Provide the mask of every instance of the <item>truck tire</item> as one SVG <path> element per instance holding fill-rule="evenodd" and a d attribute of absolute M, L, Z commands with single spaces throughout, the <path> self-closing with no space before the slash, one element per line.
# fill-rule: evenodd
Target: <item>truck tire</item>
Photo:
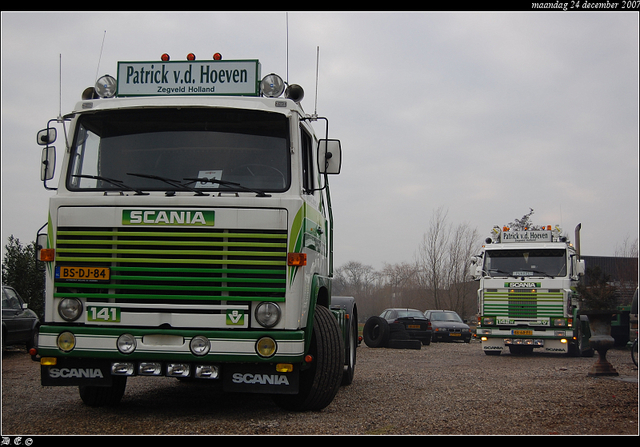
<path fill-rule="evenodd" d="M 79 389 L 80 397 L 85 404 L 92 407 L 96 407 L 116 405 L 120 402 L 124 394 L 126 386 L 126 376 L 113 376 L 113 381 L 111 386 L 80 386 Z"/>
<path fill-rule="evenodd" d="M 348 320 L 347 340 L 345 340 L 345 362 L 341 385 L 342 384 L 343 386 L 350 385 L 353 381 L 355 373 L 357 341 L 358 335 L 357 321 L 350 317 Z"/>
<path fill-rule="evenodd" d="M 336 319 L 329 309 L 318 305 L 315 310 L 314 321 L 309 354 L 314 358 L 309 368 L 300 372 L 300 378 L 299 393 L 294 395 L 275 395 L 273 399 L 283 409 L 295 411 L 318 411 L 329 405 L 333 400 L 339 389 L 342 379 L 344 363 L 344 344 L 342 335 Z"/>
<path fill-rule="evenodd" d="M 365 342 L 368 347 L 373 348 L 384 347 L 388 341 L 390 331 L 388 322 L 381 317 L 373 316 L 367 320 L 363 329 L 363 337 Z"/>

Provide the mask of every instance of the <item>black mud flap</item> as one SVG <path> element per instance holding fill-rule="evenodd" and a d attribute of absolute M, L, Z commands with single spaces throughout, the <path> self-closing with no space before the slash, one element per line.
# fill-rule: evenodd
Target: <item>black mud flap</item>
<path fill-rule="evenodd" d="M 41 384 L 44 386 L 112 386 L 112 377 L 110 373 L 111 361 L 82 359 L 83 360 L 58 358 L 56 365 L 49 366 L 41 365 Z"/>
<path fill-rule="evenodd" d="M 231 364 L 224 366 L 223 375 L 223 391 L 228 392 L 253 393 L 276 394 L 297 394 L 299 389 L 299 369 L 298 365 L 294 365 L 294 370 L 288 373 L 278 372 L 274 364 Z"/>

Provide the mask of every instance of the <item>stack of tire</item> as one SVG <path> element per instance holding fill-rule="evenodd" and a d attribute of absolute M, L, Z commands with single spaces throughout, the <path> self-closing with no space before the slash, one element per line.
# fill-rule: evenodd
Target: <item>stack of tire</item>
<path fill-rule="evenodd" d="M 420 350 L 422 343 L 419 339 L 411 339 L 403 324 L 399 323 L 390 323 L 386 320 L 377 316 L 373 316 L 367 320 L 363 329 L 363 337 L 366 345 L 371 348 L 375 348 L 414 349 Z"/>

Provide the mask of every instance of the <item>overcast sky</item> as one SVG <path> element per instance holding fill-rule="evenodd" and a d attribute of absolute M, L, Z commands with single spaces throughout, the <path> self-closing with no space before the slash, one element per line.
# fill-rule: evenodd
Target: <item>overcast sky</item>
<path fill-rule="evenodd" d="M 386 263 L 412 262 L 435 209 L 444 208 L 451 224 L 467 223 L 485 238 L 494 225 L 505 225 L 534 209 L 534 224 L 560 224 L 569 235 L 582 222 L 582 254 L 612 256 L 625 240 L 638 238 L 638 54 L 638 14 L 613 12 L 482 13 L 462 12 L 358 13 L 288 13 L 288 65 L 286 13 L 2 13 L 2 247 L 11 234 L 28 244 L 46 221 L 49 193 L 39 180 L 40 149 L 34 135 L 60 112 L 59 61 L 62 54 L 62 114 L 70 111 L 86 87 L 93 85 L 97 74 L 115 74 L 118 60 L 156 60 L 166 51 L 177 61 L 193 51 L 199 60 L 210 59 L 214 52 L 222 52 L 224 59 L 260 59 L 263 75 L 276 72 L 305 88 L 304 109 L 311 114 L 315 108 L 316 47 L 320 48 L 317 113 L 329 119 L 330 138 L 341 139 L 343 151 L 342 174 L 330 178 L 335 218 L 335 265 L 357 260 L 380 270 Z"/>

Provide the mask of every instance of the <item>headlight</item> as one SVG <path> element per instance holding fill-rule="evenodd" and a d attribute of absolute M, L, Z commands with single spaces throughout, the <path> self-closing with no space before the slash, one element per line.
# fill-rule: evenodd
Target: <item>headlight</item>
<path fill-rule="evenodd" d="M 553 326 L 559 327 L 563 327 L 567 325 L 566 322 L 566 320 L 562 318 L 558 318 L 560 319 L 554 319 L 553 322 Z"/>
<path fill-rule="evenodd" d="M 117 89 L 117 81 L 111 75 L 105 75 L 98 79 L 94 87 L 97 94 L 102 98 L 109 98 L 114 97 Z"/>
<path fill-rule="evenodd" d="M 74 321 L 79 318 L 82 313 L 83 309 L 82 303 L 79 299 L 75 298 L 65 298 L 60 301 L 58 308 L 58 313 L 64 320 L 69 321 Z"/>
<path fill-rule="evenodd" d="M 58 335 L 57 341 L 57 345 L 59 349 L 65 352 L 68 352 L 74 349 L 75 345 L 75 335 L 70 332 L 64 332 Z"/>
<path fill-rule="evenodd" d="M 483 317 L 482 320 L 482 324 L 487 326 L 490 325 L 495 325 L 495 317 Z"/>
<path fill-rule="evenodd" d="M 280 308 L 276 303 L 268 302 L 263 302 L 258 305 L 255 311 L 255 317 L 258 323 L 262 326 L 266 328 L 271 328 L 278 324 L 281 316 L 281 312 Z"/>
<path fill-rule="evenodd" d="M 122 334 L 117 341 L 117 347 L 120 352 L 124 354 L 130 354 L 134 352 L 136 348 L 136 341 L 134 336 L 130 334 Z"/>
<path fill-rule="evenodd" d="M 285 88 L 285 84 L 281 77 L 277 75 L 272 73 L 264 77 L 261 82 L 260 87 L 261 92 L 264 96 L 272 98 L 276 98 L 280 96 L 283 92 Z"/>
<path fill-rule="evenodd" d="M 270 357 L 274 355 L 276 351 L 277 347 L 276 341 L 269 337 L 263 337 L 256 342 L 256 352 L 262 357 Z"/>
<path fill-rule="evenodd" d="M 198 356 L 202 356 L 206 355 L 209 351 L 211 346 L 210 342 L 206 337 L 202 336 L 196 336 L 191 340 L 190 345 L 190 349 L 193 354 Z"/>

